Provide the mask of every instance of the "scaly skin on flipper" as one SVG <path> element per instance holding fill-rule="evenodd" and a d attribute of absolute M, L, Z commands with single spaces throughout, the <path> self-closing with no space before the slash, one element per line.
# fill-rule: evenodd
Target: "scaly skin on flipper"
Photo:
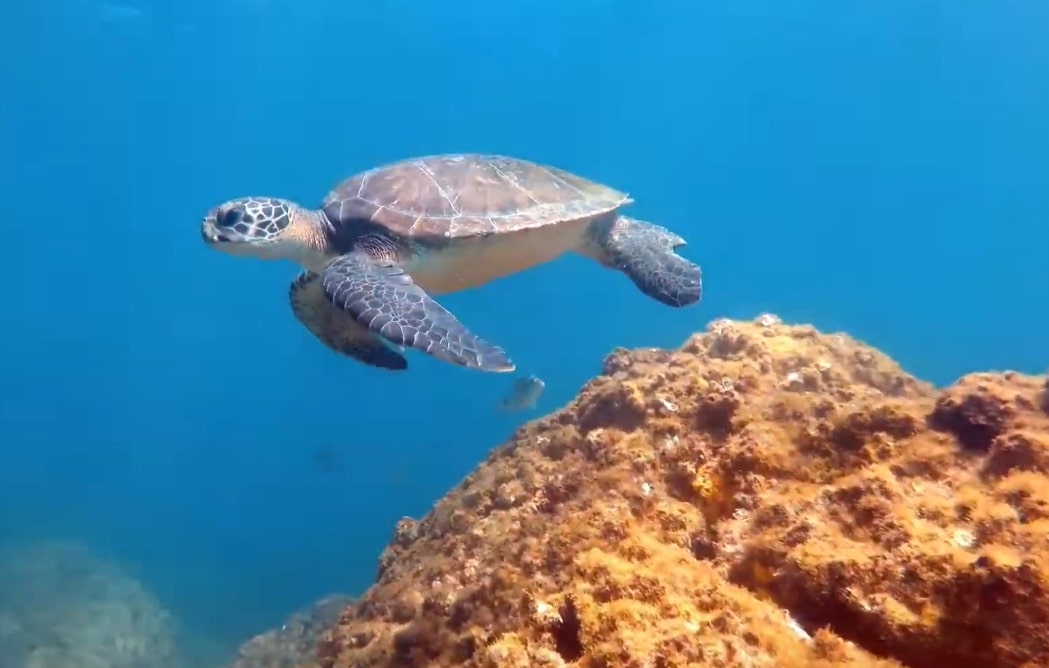
<path fill-rule="evenodd" d="M 664 304 L 674 307 L 683 307 L 700 301 L 702 294 L 702 272 L 700 267 L 673 252 L 686 244 L 684 239 L 665 228 L 624 216 L 619 216 L 613 221 L 602 220 L 591 224 L 586 241 L 580 252 L 595 259 L 604 266 L 618 270 L 627 276 L 642 293 Z"/>
<path fill-rule="evenodd" d="M 516 368 L 503 350 L 473 334 L 450 313 L 416 285 L 402 267 L 369 253 L 365 245 L 355 250 L 332 261 L 322 274 L 322 286 L 328 301 L 354 318 L 356 322 L 394 343 L 415 348 L 443 361 L 488 372 L 511 372 Z"/>
<path fill-rule="evenodd" d="M 308 270 L 300 273 L 292 283 L 288 294 L 292 310 L 297 319 L 327 347 L 369 365 L 389 370 L 403 370 L 407 368 L 407 359 L 387 346 L 379 336 L 361 325 L 349 314 L 335 307 L 324 294 L 319 275 Z"/>

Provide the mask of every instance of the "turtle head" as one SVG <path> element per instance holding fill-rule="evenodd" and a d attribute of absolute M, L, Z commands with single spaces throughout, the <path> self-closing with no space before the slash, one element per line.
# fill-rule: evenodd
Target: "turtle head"
<path fill-rule="evenodd" d="M 246 197 L 228 201 L 211 209 L 204 218 L 201 230 L 203 239 L 209 246 L 230 254 L 268 259 L 298 259 L 307 254 L 313 254 L 323 250 L 323 236 L 318 228 L 318 214 L 307 210 L 287 200 L 262 197 Z"/>

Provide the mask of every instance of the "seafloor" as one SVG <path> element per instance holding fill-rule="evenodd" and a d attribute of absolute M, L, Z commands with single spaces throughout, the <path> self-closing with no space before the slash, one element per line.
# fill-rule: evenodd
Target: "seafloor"
<path fill-rule="evenodd" d="M 889 357 L 842 334 L 830 335 L 763 316 L 754 322 L 717 321 L 677 350 L 613 351 L 603 370 L 566 408 L 523 427 L 420 520 L 402 519 L 379 561 L 376 583 L 356 600 L 328 598 L 246 643 L 230 668 L 367 668 L 376 667 L 605 668 L 877 666 L 1000 668 L 1049 666 L 1049 380 L 1015 373 L 976 373 L 941 391 L 904 373 Z M 0 601 L 0 657 L 20 655 L 27 668 L 201 668 L 172 660 L 173 626 L 151 595 L 104 564 L 68 549 L 0 555 L 0 565 L 23 598 Z M 69 587 L 64 602 L 51 616 L 21 614 L 86 569 L 98 585 Z M 115 611 L 105 633 L 85 631 L 98 610 Z"/>

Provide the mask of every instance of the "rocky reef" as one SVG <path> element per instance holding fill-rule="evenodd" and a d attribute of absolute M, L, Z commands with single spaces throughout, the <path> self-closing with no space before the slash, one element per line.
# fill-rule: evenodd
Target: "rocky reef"
<path fill-rule="evenodd" d="M 320 600 L 310 608 L 294 613 L 280 627 L 255 636 L 239 648 L 237 656 L 229 668 L 317 668 L 315 648 L 323 633 L 336 622 L 342 609 L 349 605 L 352 599 L 346 596 L 334 595 Z"/>
<path fill-rule="evenodd" d="M 176 656 L 174 625 L 170 615 L 151 593 L 112 562 L 101 558 L 79 544 L 43 542 L 6 547 L 0 551 L 0 665 L 4 668 L 181 668 Z"/>
<path fill-rule="evenodd" d="M 521 429 L 419 521 L 403 519 L 381 558 L 376 583 L 344 612 L 316 649 L 321 668 L 460 666 L 503 668 L 579 667 L 598 668 L 881 666 L 977 668 L 1049 665 L 1049 387 L 1045 378 L 1011 373 L 969 375 L 943 391 L 912 377 L 883 354 L 844 335 L 830 335 L 763 316 L 754 322 L 716 321 L 677 350 L 613 351 L 602 373 L 568 407 Z"/>

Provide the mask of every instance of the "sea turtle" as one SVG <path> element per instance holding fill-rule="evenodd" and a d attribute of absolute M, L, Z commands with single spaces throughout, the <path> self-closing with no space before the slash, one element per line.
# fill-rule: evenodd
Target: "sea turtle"
<path fill-rule="evenodd" d="M 408 159 L 371 169 L 344 180 L 326 197 L 320 210 L 311 210 L 284 199 L 245 196 L 213 207 L 203 220 L 202 235 L 207 245 L 234 255 L 293 260 L 304 268 L 290 287 L 291 308 L 301 323 L 329 348 L 369 365 L 392 370 L 407 369 L 406 358 L 388 344 L 416 348 L 446 362 L 488 372 L 512 372 L 516 367 L 503 350 L 474 334 L 430 296 L 476 287 L 551 260 L 572 250 L 627 275 L 644 294 L 676 308 L 701 300 L 701 268 L 674 253 L 686 241 L 663 227 L 620 215 L 620 208 L 633 202 L 629 195 L 550 166 L 498 155 L 456 154 Z"/>

